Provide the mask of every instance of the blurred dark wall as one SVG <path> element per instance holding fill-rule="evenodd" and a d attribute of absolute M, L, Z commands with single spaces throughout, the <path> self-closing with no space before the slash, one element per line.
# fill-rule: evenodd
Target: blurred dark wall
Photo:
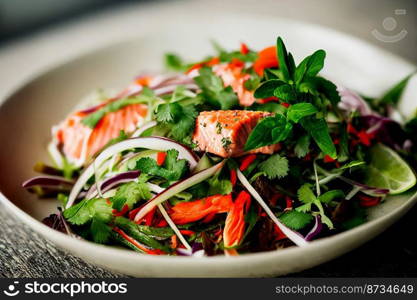
<path fill-rule="evenodd" d="M 37 30 L 42 29 L 50 25 L 67 21 L 73 18 L 81 16 L 96 11 L 129 2 L 145 2 L 150 0 L 0 0 L 0 44 L 1 44 L 11 39 L 32 33 Z"/>

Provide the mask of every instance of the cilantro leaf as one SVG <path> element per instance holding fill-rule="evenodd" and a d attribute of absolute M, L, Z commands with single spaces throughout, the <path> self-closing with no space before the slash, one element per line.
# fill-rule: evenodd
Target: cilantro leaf
<path fill-rule="evenodd" d="M 105 199 L 97 198 L 93 199 L 85 199 L 81 201 L 77 204 L 67 209 L 63 213 L 64 217 L 72 224 L 77 225 L 81 225 L 85 224 L 94 218 L 96 218 L 103 222 L 107 222 L 111 220 L 112 216 L 112 206 L 108 205 Z"/>
<path fill-rule="evenodd" d="M 180 118 L 178 122 L 177 121 L 171 130 L 170 135 L 174 140 L 185 142 L 184 140 L 185 138 L 190 136 L 194 129 L 195 125 L 195 120 L 197 116 L 197 112 L 193 106 L 189 105 L 187 106 L 183 106 L 182 109 L 182 113 Z"/>
<path fill-rule="evenodd" d="M 162 122 L 173 122 L 177 120 L 180 116 L 182 113 L 182 107 L 177 103 L 165 103 L 158 106 L 158 111 L 157 109 L 156 117 L 157 121 Z"/>
<path fill-rule="evenodd" d="M 276 79 L 272 79 L 264 82 L 255 90 L 254 95 L 255 98 L 267 98 L 273 96 L 274 96 L 274 90 L 280 86 L 286 84 L 284 81 Z"/>
<path fill-rule="evenodd" d="M 315 201 L 316 199 L 316 197 L 310 187 L 310 184 L 304 184 L 298 189 L 297 194 L 299 201 L 305 204 L 311 203 Z"/>
<path fill-rule="evenodd" d="M 282 114 L 278 114 L 271 117 L 267 117 L 259 121 L 258 123 L 252 131 L 247 140 L 244 149 L 246 151 L 273 144 L 281 141 L 286 139 L 291 131 L 291 127 L 287 122 L 286 118 Z"/>
<path fill-rule="evenodd" d="M 151 158 L 147 157 L 139 159 L 136 164 L 136 169 L 137 169 L 144 173 L 164 178 L 169 181 L 175 181 L 180 179 L 187 173 L 189 168 L 188 163 L 185 159 L 177 159 L 178 155 L 178 151 L 173 149 L 169 149 L 167 153 L 163 166 L 159 166 L 155 160 Z"/>
<path fill-rule="evenodd" d="M 104 244 L 108 242 L 110 238 L 112 230 L 108 225 L 99 219 L 94 217 L 90 226 L 90 231 L 92 235 L 94 242 Z"/>
<path fill-rule="evenodd" d="M 295 153 L 299 159 L 300 158 L 304 157 L 309 153 L 310 149 L 309 150 L 310 142 L 310 136 L 306 134 L 307 135 L 304 135 L 298 139 L 294 149 Z"/>
<path fill-rule="evenodd" d="M 199 70 L 199 76 L 195 77 L 194 80 L 199 87 L 201 88 L 203 97 L 210 105 L 218 109 L 224 110 L 228 110 L 232 108 L 238 104 L 238 99 L 232 88 L 229 86 L 224 88 L 224 84 L 221 78 L 215 75 L 211 69 L 212 68 L 204 67 Z"/>
<path fill-rule="evenodd" d="M 314 114 L 318 112 L 318 110 L 313 104 L 305 102 L 301 102 L 303 103 L 297 103 L 290 106 L 287 111 L 287 119 L 293 121 L 291 122 L 297 123 L 303 118 L 310 115 Z"/>
<path fill-rule="evenodd" d="M 278 154 L 277 154 L 270 156 L 268 159 L 258 165 L 260 171 L 264 172 L 269 179 L 281 178 L 286 176 L 288 173 L 289 169 L 288 162 L 287 158 L 283 157 L 282 157 Z"/>
<path fill-rule="evenodd" d="M 312 222 L 313 218 L 313 216 L 309 214 L 295 210 L 291 210 L 286 212 L 279 216 L 280 221 L 285 225 L 290 228 L 294 230 L 299 230 L 305 227 Z"/>
<path fill-rule="evenodd" d="M 322 118 L 318 119 L 314 117 L 306 117 L 301 120 L 301 124 L 306 131 L 311 135 L 316 143 L 323 153 L 328 155 L 333 158 L 337 157 L 336 149 L 330 136 L 328 128 L 326 121 Z"/>
<path fill-rule="evenodd" d="M 121 211 L 124 205 L 128 205 L 130 210 L 138 201 L 143 200 L 150 200 L 151 196 L 150 190 L 147 184 L 142 182 L 137 183 L 135 182 L 130 182 L 120 186 L 117 190 L 115 195 L 113 196 L 111 200 L 113 204 L 113 208 Z"/>
<path fill-rule="evenodd" d="M 224 179 L 219 179 L 219 176 L 214 176 L 208 180 L 209 186 L 208 195 L 212 195 L 219 194 L 226 195 L 231 193 L 233 189 L 233 186 L 230 180 Z"/>

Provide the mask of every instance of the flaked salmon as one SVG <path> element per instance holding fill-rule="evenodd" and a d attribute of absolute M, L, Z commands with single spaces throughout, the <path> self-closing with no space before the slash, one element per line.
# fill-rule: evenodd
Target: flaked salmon
<path fill-rule="evenodd" d="M 58 125 L 53 127 L 52 131 L 53 135 L 53 140 L 62 151 L 68 161 L 76 166 L 81 166 L 90 158 L 105 146 L 110 140 L 119 136 L 121 129 L 128 133 L 133 132 L 136 128 L 142 124 L 147 113 L 147 106 L 143 104 L 132 104 L 122 108 L 117 111 L 108 113 L 98 122 L 94 128 L 90 128 L 82 123 L 83 118 L 94 112 L 78 111 L 69 116 L 62 122 Z"/>
<path fill-rule="evenodd" d="M 198 150 L 215 154 L 222 157 L 232 157 L 241 156 L 248 153 L 256 153 L 271 154 L 279 150 L 279 145 L 277 144 L 263 147 L 247 152 L 244 151 L 244 146 L 249 135 L 260 119 L 272 115 L 270 112 L 234 110 L 222 110 L 218 111 L 207 111 L 201 112 L 197 118 L 195 129 L 193 136 L 193 141 L 197 146 Z"/>

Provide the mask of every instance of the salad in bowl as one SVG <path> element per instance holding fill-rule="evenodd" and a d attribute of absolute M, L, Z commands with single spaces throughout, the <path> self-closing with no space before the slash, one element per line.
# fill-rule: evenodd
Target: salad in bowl
<path fill-rule="evenodd" d="M 294 246 L 302 247 L 315 240 L 347 230 L 366 222 L 368 208 L 388 200 L 387 195 L 404 193 L 417 183 L 414 175 L 417 119 L 404 120 L 395 108 L 411 75 L 387 91 L 382 98 L 370 98 L 356 93 L 321 76 L 326 54 L 325 50 L 318 50 L 297 64 L 279 36 L 275 45 L 257 52 L 243 43 L 237 51 L 227 51 L 215 43 L 216 54 L 191 64 L 172 53 L 166 54 L 165 61 L 169 71 L 163 74 L 141 74 L 125 90 L 113 95 L 101 91 L 95 99 L 84 102 L 64 120 L 52 128 L 52 140 L 47 147 L 53 164 L 37 163 L 34 168 L 41 174 L 24 182 L 23 187 L 41 197 L 54 197 L 61 203 L 56 213 L 45 218 L 44 223 L 75 238 L 90 240 L 100 244 L 117 245 L 150 255 L 208 256 L 219 255 L 233 256 Z"/>

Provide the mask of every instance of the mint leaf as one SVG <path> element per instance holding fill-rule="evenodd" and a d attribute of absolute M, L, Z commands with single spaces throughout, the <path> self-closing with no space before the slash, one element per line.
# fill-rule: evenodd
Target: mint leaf
<path fill-rule="evenodd" d="M 258 167 L 260 171 L 264 172 L 266 176 L 270 179 L 280 178 L 285 177 L 288 173 L 289 170 L 288 161 L 285 157 L 281 157 L 279 154 L 275 154 L 271 156 L 268 159 L 261 163 L 260 163 Z"/>
<path fill-rule="evenodd" d="M 294 78 L 297 84 L 298 84 L 303 81 L 304 77 L 313 77 L 317 75 L 323 67 L 324 65 L 324 61 L 326 54 L 327 53 L 323 50 L 318 50 L 311 55 L 306 57 L 300 64 L 296 69 L 295 72 Z"/>
<path fill-rule="evenodd" d="M 290 106 L 287 111 L 287 119 L 295 123 L 297 123 L 303 118 L 310 115 L 314 114 L 318 112 L 318 110 L 313 104 L 304 102 L 302 103 L 298 103 Z"/>
<path fill-rule="evenodd" d="M 260 98 L 260 99 L 269 97 L 274 96 L 274 90 L 280 86 L 285 84 L 285 82 L 277 79 L 273 79 L 264 82 L 255 90 L 254 95 L 255 98 Z"/>
<path fill-rule="evenodd" d="M 274 91 L 274 96 L 278 97 L 279 99 L 287 102 L 291 102 L 296 100 L 297 99 L 297 95 L 292 86 L 288 84 L 284 84 L 277 87 Z"/>
<path fill-rule="evenodd" d="M 282 223 L 288 227 L 294 230 L 299 230 L 305 227 L 312 222 L 313 218 L 313 216 L 309 214 L 295 210 L 291 210 L 282 214 L 279 218 Z"/>
<path fill-rule="evenodd" d="M 389 90 L 382 96 L 379 102 L 381 103 L 388 104 L 397 104 L 409 80 L 413 74 L 409 75 L 403 79 Z"/>
<path fill-rule="evenodd" d="M 306 131 L 311 135 L 316 143 L 323 153 L 328 155 L 333 158 L 337 157 L 336 149 L 330 136 L 328 128 L 326 121 L 322 118 L 318 119 L 314 117 L 306 117 L 301 120 L 301 124 Z"/>
<path fill-rule="evenodd" d="M 252 131 L 247 140 L 245 145 L 244 150 L 247 151 L 279 142 L 278 138 L 286 138 L 286 136 L 277 134 L 278 133 L 286 130 L 287 123 L 286 118 L 282 115 L 278 114 L 271 117 L 267 117 L 259 121 L 258 123 Z M 276 133 L 275 136 L 276 139 L 273 138 L 273 131 Z"/>
<path fill-rule="evenodd" d="M 289 58 L 288 59 L 288 54 L 285 46 L 281 37 L 277 37 L 277 55 L 279 63 L 279 67 L 282 73 L 284 80 L 288 82 L 288 81 L 292 79 L 291 73 L 290 72 L 290 68 L 288 64 Z"/>
<path fill-rule="evenodd" d="M 310 187 L 310 184 L 304 184 L 298 189 L 297 194 L 299 201 L 305 204 L 313 203 L 316 199 L 316 197 Z"/>
<path fill-rule="evenodd" d="M 138 201 L 143 200 L 149 200 L 152 196 L 149 188 L 147 184 L 142 182 L 138 183 L 134 182 L 130 182 L 120 186 L 117 190 L 115 196 L 112 197 L 113 208 L 121 211 L 124 205 L 128 205 L 129 211 Z"/>
<path fill-rule="evenodd" d="M 316 91 L 329 100 L 333 107 L 333 108 L 337 108 L 337 104 L 339 103 L 341 99 L 339 93 L 338 93 L 336 85 L 330 81 L 322 77 L 316 76 L 318 77 L 310 78 L 309 77 L 308 82 L 314 85 Z"/>
<path fill-rule="evenodd" d="M 294 149 L 295 153 L 299 159 L 300 158 L 305 157 L 309 152 L 310 151 L 309 146 L 310 148 L 310 136 L 306 134 L 307 135 L 304 135 L 298 139 Z"/>

